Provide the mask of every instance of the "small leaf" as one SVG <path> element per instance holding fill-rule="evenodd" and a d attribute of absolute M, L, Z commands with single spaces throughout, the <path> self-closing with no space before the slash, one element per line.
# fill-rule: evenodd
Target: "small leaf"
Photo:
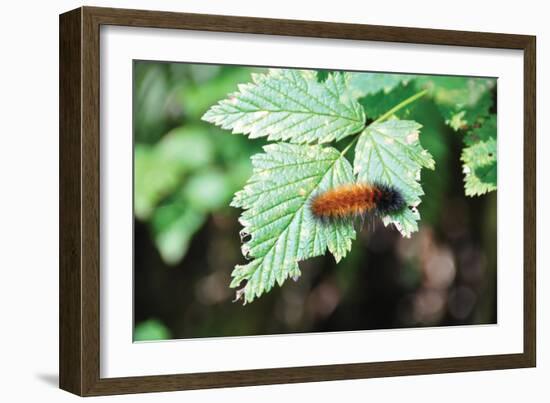
<path fill-rule="evenodd" d="M 380 182 L 391 185 L 399 189 L 409 206 L 415 210 L 405 209 L 400 213 L 382 218 L 385 224 L 393 223 L 403 236 L 408 237 L 414 232 L 418 230 L 417 222 L 420 217 L 416 209 L 421 200 L 420 198 L 424 193 L 420 183 L 420 173 L 422 168 L 434 169 L 435 163 L 429 152 L 422 147 L 419 141 L 419 130 L 422 126 L 415 121 L 399 120 L 395 119 L 384 122 L 371 124 L 361 133 L 355 150 L 354 171 L 357 175 L 358 181 L 367 183 Z"/>
<path fill-rule="evenodd" d="M 140 341 L 167 340 L 171 338 L 171 335 L 169 330 L 163 323 L 155 319 L 151 319 L 140 323 L 135 326 L 134 330 L 133 339 L 135 342 Z"/>
<path fill-rule="evenodd" d="M 166 134 L 153 146 L 142 144 L 136 144 L 134 151 L 135 174 L 134 179 L 134 193 L 135 215 L 141 220 L 148 220 L 156 207 L 163 199 L 172 194 L 181 186 L 183 180 L 188 173 L 211 163 L 214 158 L 214 145 L 207 131 L 203 128 L 191 126 L 175 128 Z"/>
<path fill-rule="evenodd" d="M 195 78 L 196 83 L 188 82 L 191 80 L 179 80 L 183 85 L 177 90 L 176 94 L 182 105 L 183 112 L 193 120 L 198 119 L 207 111 L 209 107 L 228 93 L 233 90 L 238 83 L 248 79 L 250 76 L 250 69 L 245 67 L 243 68 L 237 68 L 234 66 L 228 66 L 222 67 L 221 72 L 210 79 L 204 80 L 199 76 L 206 73 L 205 67 L 214 68 L 219 68 L 219 66 L 210 66 L 200 65 L 199 69 L 191 70 Z M 197 67 L 195 64 L 188 67 Z"/>
<path fill-rule="evenodd" d="M 327 70 L 317 70 L 317 77 L 316 75 L 317 81 L 322 82 L 326 81 L 331 73 L 335 73 L 335 71 Z"/>
<path fill-rule="evenodd" d="M 477 128 L 472 129 L 465 135 L 464 139 L 464 143 L 469 146 L 477 143 L 480 141 L 487 141 L 491 138 L 497 138 L 497 120 L 496 115 L 493 114 L 487 119 Z"/>
<path fill-rule="evenodd" d="M 183 194 L 186 201 L 195 210 L 205 212 L 214 211 L 225 207 L 231 198 L 232 191 L 228 175 L 220 170 L 215 168 L 208 168 L 195 173 L 188 179 L 183 190 Z"/>
<path fill-rule="evenodd" d="M 153 236 L 155 244 L 163 261 L 168 265 L 174 265 L 180 262 L 187 253 L 193 235 L 199 230 L 206 220 L 206 216 L 203 211 L 194 209 L 194 208 L 177 197 L 173 202 L 164 204 L 155 210 L 151 220 L 151 224 L 153 229 Z"/>
<path fill-rule="evenodd" d="M 465 193 L 469 196 L 478 196 L 497 189 L 497 159 L 496 152 L 497 120 L 496 115 L 493 114 L 483 121 L 481 125 L 469 131 L 464 137 L 464 143 L 466 146 L 463 150 L 461 158 L 463 162 L 463 171 L 465 175 Z"/>
<path fill-rule="evenodd" d="M 181 181 L 184 173 L 179 164 L 175 161 L 158 158 L 158 154 L 155 152 L 156 148 L 147 145 L 137 144 L 134 150 L 135 173 L 134 178 L 134 209 L 136 217 L 141 220 L 148 220 L 158 203 L 165 197 L 173 192 Z"/>
<path fill-rule="evenodd" d="M 328 147 L 276 143 L 264 147 L 265 153 L 252 156 L 253 174 L 244 189 L 236 194 L 231 205 L 245 209 L 239 220 L 244 227 L 242 233 L 251 237 L 242 247 L 244 256 L 252 260 L 248 264 L 237 266 L 232 274 L 233 280 L 230 287 L 237 287 L 245 280 L 246 284 L 236 295 L 244 297 L 245 304 L 271 290 L 277 282 L 280 286 L 288 277 L 297 278 L 301 273 L 297 262 L 316 256 L 323 255 L 328 248 L 337 261 L 341 260 L 351 248 L 351 242 L 355 237 L 355 231 L 351 222 L 324 223 L 313 217 L 309 208 L 309 201 L 314 195 L 337 186 L 355 182 L 351 165 L 336 149 Z"/>
<path fill-rule="evenodd" d="M 461 160 L 464 162 L 463 171 L 465 175 L 465 191 L 467 196 L 478 196 L 497 189 L 497 151 L 496 140 L 491 137 L 486 141 L 481 141 L 476 144 L 470 146 L 463 149 Z"/>
<path fill-rule="evenodd" d="M 286 140 L 295 143 L 324 143 L 340 139 L 360 131 L 364 127 L 365 119 L 364 111 L 347 89 L 347 75 L 343 73 L 331 73 L 324 82 L 318 82 L 316 72 L 282 69 L 273 69 L 266 75 L 253 75 L 253 83 L 241 84 L 238 92 L 210 108 L 201 119 L 230 130 L 234 133 L 248 134 L 250 138 L 266 137 L 271 141 Z"/>
<path fill-rule="evenodd" d="M 360 72 L 358 73 L 350 73 L 349 86 L 351 92 L 354 97 L 359 98 L 382 91 L 386 93 L 390 92 L 393 88 L 402 83 L 407 83 L 411 76 L 402 74 L 393 74 L 367 73 Z"/>
<path fill-rule="evenodd" d="M 165 135 L 162 138 L 155 146 L 155 156 L 158 160 L 169 161 L 176 165 L 182 170 L 188 171 L 207 166 L 214 160 L 215 147 L 213 143 L 212 139 L 207 130 L 202 127 L 197 127 L 188 125 L 173 129 Z"/>

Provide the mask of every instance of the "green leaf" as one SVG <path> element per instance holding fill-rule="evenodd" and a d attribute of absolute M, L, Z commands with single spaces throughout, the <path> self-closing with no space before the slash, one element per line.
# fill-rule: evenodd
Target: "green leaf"
<path fill-rule="evenodd" d="M 382 115 L 404 100 L 414 95 L 417 91 L 415 87 L 409 83 L 406 85 L 398 85 L 389 92 L 381 91 L 367 95 L 359 99 L 359 103 L 363 106 L 367 117 L 374 120 Z M 408 115 L 414 106 L 414 103 L 399 111 L 397 117 L 402 118 Z"/>
<path fill-rule="evenodd" d="M 478 196 L 497 189 L 497 150 L 496 141 L 492 136 L 486 141 L 479 141 L 478 143 L 463 149 L 461 159 L 463 162 L 463 171 L 465 175 L 465 193 L 469 196 Z"/>
<path fill-rule="evenodd" d="M 156 160 L 169 161 L 178 167 L 182 171 L 188 171 L 200 168 L 208 165 L 214 160 L 215 148 L 209 132 L 203 127 L 186 125 L 172 130 L 162 137 L 155 147 Z"/>
<path fill-rule="evenodd" d="M 478 78 L 443 76 L 438 77 L 430 76 L 426 76 L 416 79 L 417 85 L 430 90 L 447 124 L 456 131 L 473 126 L 480 119 L 482 119 L 488 115 L 493 103 L 491 90 L 497 85 L 495 79 Z"/>
<path fill-rule="evenodd" d="M 195 80 L 199 82 L 193 84 L 189 84 L 189 80 L 182 80 L 180 81 L 187 84 L 182 86 L 177 92 L 177 96 L 181 103 L 185 114 L 193 119 L 199 119 L 208 109 L 212 105 L 235 87 L 238 83 L 248 79 L 250 72 L 250 68 L 236 68 L 232 66 L 228 68 L 226 67 L 221 69 L 220 73 L 207 80 Z M 194 75 L 201 74 L 205 74 L 204 65 L 198 66 L 190 64 L 190 68 L 195 67 L 193 71 Z M 207 66 L 211 68 L 219 68 L 219 66 Z"/>
<path fill-rule="evenodd" d="M 166 65 L 162 65 L 144 61 L 136 61 L 134 65 L 134 87 L 135 99 L 133 119 L 135 131 L 135 138 L 137 142 L 147 142 L 156 141 L 167 129 L 166 121 L 169 116 L 169 110 L 172 105 L 169 99 L 171 83 L 168 78 Z"/>
<path fill-rule="evenodd" d="M 432 99 L 426 97 L 414 103 L 415 107 L 411 109 L 411 113 L 407 115 L 407 119 L 422 122 L 421 135 L 421 145 L 432 155 L 435 162 L 436 170 L 422 170 L 422 179 L 421 183 L 425 194 L 429 195 L 429 197 L 423 197 L 418 209 L 420 215 L 424 224 L 428 223 L 432 225 L 438 225 L 441 215 L 445 208 L 445 196 L 452 184 L 450 180 L 452 172 L 451 166 L 452 154 L 448 144 L 452 134 L 451 129 L 446 125 L 437 107 Z"/>
<path fill-rule="evenodd" d="M 135 171 L 134 182 L 134 194 L 135 214 L 138 219 L 145 220 L 149 218 L 158 204 L 165 198 L 171 195 L 178 189 L 187 173 L 210 164 L 214 159 L 214 145 L 208 132 L 203 128 L 191 126 L 175 128 L 164 135 L 160 141 L 153 146 L 141 144 L 136 144 L 134 154 Z"/>
<path fill-rule="evenodd" d="M 455 131 L 465 130 L 464 143 L 466 147 L 462 151 L 463 170 L 465 177 L 465 193 L 470 196 L 481 195 L 496 189 L 497 170 L 496 163 L 496 152 L 490 152 L 494 144 L 496 148 L 497 126 L 496 115 L 490 113 L 493 103 L 492 89 L 496 86 L 496 80 L 492 79 L 460 77 L 424 77 L 416 80 L 417 84 L 429 89 L 447 124 Z M 488 155 L 494 156 L 487 161 Z"/>
<path fill-rule="evenodd" d="M 229 175 L 215 168 L 210 168 L 198 172 L 190 177 L 186 183 L 183 192 L 186 200 L 195 210 L 208 212 L 220 209 L 226 206 L 231 197 L 232 191 L 229 181 Z"/>
<path fill-rule="evenodd" d="M 134 329 L 133 340 L 137 341 L 166 340 L 172 338 L 169 330 L 163 323 L 155 319 L 151 319 L 140 323 L 136 325 Z"/>
<path fill-rule="evenodd" d="M 323 82 L 318 82 L 316 72 L 281 69 L 273 69 L 268 74 L 252 75 L 253 82 L 239 85 L 239 92 L 230 95 L 228 99 L 221 101 L 208 110 L 202 119 L 226 129 L 231 129 L 233 133 L 247 134 L 251 138 L 266 137 L 271 141 L 286 140 L 295 143 L 324 143 L 340 139 L 360 131 L 364 127 L 365 119 L 364 111 L 347 89 L 347 75 L 343 73 L 333 73 Z"/>
<path fill-rule="evenodd" d="M 496 115 L 490 115 L 482 124 L 468 132 L 464 137 L 464 143 L 466 146 L 463 150 L 461 158 L 463 162 L 463 171 L 465 175 L 465 193 L 469 196 L 478 196 L 497 189 L 497 162 L 496 149 L 497 127 L 497 120 Z"/>
<path fill-rule="evenodd" d="M 497 117 L 493 114 L 487 119 L 478 127 L 471 130 L 465 135 L 464 139 L 464 143 L 468 146 L 473 145 L 481 141 L 488 141 L 491 137 L 496 139 L 497 135 Z"/>
<path fill-rule="evenodd" d="M 158 158 L 154 147 L 144 145 L 136 144 L 134 151 L 134 160 L 135 164 L 134 171 L 134 212 L 136 217 L 142 220 L 148 219 L 153 212 L 156 206 L 161 200 L 172 192 L 180 182 L 183 172 L 179 164 L 171 160 L 167 160 Z"/>
<path fill-rule="evenodd" d="M 411 233 L 418 230 L 417 220 L 421 219 L 416 208 L 421 202 L 420 196 L 424 194 L 420 181 L 420 173 L 422 168 L 434 169 L 435 163 L 429 152 L 422 147 L 419 141 L 419 130 L 422 126 L 415 121 L 399 120 L 395 119 L 379 123 L 375 122 L 367 127 L 360 135 L 355 151 L 354 170 L 359 182 L 381 182 L 391 185 L 400 190 L 409 207 L 398 214 L 383 217 L 384 224 L 393 223 L 403 236 L 410 237 Z"/>
<path fill-rule="evenodd" d="M 360 72 L 358 73 L 350 73 L 349 86 L 351 92 L 354 97 L 359 98 L 382 91 L 386 93 L 390 92 L 393 88 L 402 83 L 407 83 L 411 76 L 402 74 L 364 73 Z"/>
<path fill-rule="evenodd" d="M 157 208 L 154 212 L 151 222 L 153 229 L 153 235 L 155 244 L 163 261 L 169 265 L 174 265 L 180 262 L 187 252 L 193 235 L 200 229 L 206 220 L 206 216 L 203 211 L 195 209 L 190 205 L 181 200 L 181 198 L 176 198 L 173 202 L 165 204 Z"/>
<path fill-rule="evenodd" d="M 317 77 L 316 77 L 319 82 L 323 82 L 327 80 L 330 74 L 336 73 L 334 72 L 336 71 L 328 70 L 317 70 Z"/>
<path fill-rule="evenodd" d="M 264 146 L 265 153 L 253 155 L 253 174 L 244 189 L 236 194 L 231 206 L 245 209 L 239 220 L 244 227 L 240 235 L 250 240 L 243 244 L 242 250 L 246 258 L 252 259 L 248 264 L 237 266 L 232 274 L 233 278 L 231 287 L 236 288 L 245 280 L 247 284 L 237 292 L 237 298 L 244 296 L 244 303 L 249 302 L 272 289 L 277 282 L 280 286 L 288 277 L 297 278 L 301 273 L 297 262 L 316 256 L 323 255 L 328 248 L 337 261 L 341 260 L 351 248 L 351 241 L 356 237 L 352 222 L 324 223 L 312 216 L 309 206 L 310 199 L 314 195 L 337 186 L 354 182 L 352 167 L 346 158 L 337 150 L 331 147 L 312 146 L 278 143 Z"/>

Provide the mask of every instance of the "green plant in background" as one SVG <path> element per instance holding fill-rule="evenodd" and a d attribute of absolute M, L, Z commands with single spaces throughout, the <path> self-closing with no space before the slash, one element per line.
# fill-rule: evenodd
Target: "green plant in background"
<path fill-rule="evenodd" d="M 243 185 L 250 173 L 248 158 L 259 148 L 245 139 L 221 135 L 221 131 L 200 121 L 200 117 L 215 100 L 223 96 L 239 82 L 247 79 L 253 69 L 248 68 L 144 62 L 137 62 L 134 66 L 135 87 L 134 120 L 135 126 L 134 173 L 134 214 L 137 219 L 148 223 L 156 246 L 163 261 L 170 265 L 178 264 L 185 255 L 194 234 L 203 227 L 210 213 L 227 208 L 233 193 Z"/>
<path fill-rule="evenodd" d="M 297 279 L 300 274 L 298 262 L 330 251 L 338 262 L 348 253 L 355 235 L 353 223 L 341 221 L 324 224 L 313 218 L 307 206 L 314 195 L 337 186 L 358 182 L 383 182 L 400 189 L 409 208 L 382 218 L 385 225 L 392 224 L 406 237 L 418 230 L 419 213 L 417 209 L 424 191 L 420 182 L 421 168 L 434 169 L 435 163 L 430 153 L 419 143 L 420 122 L 401 118 L 410 112 L 409 106 L 429 93 L 448 124 L 455 130 L 465 131 L 463 157 L 467 195 L 480 194 L 493 189 L 485 184 L 493 180 L 496 189 L 496 151 L 487 147 L 493 143 L 496 133 L 489 132 L 492 80 L 461 78 L 420 77 L 392 74 L 325 72 L 273 69 L 266 74 L 253 74 L 251 83 L 239 85 L 239 90 L 209 109 L 203 116 L 203 120 L 252 139 L 262 137 L 274 142 L 264 147 L 264 152 L 252 157 L 253 173 L 244 188 L 235 194 L 231 206 L 244 209 L 241 218 L 244 256 L 251 261 L 234 269 L 230 286 L 235 288 L 246 282 L 237 292 L 237 299 L 242 297 L 245 303 L 252 301 L 290 277 Z M 348 137 L 349 141 L 342 149 L 327 145 Z"/>
<path fill-rule="evenodd" d="M 154 319 L 149 319 L 149 320 L 142 322 L 134 327 L 133 340 L 137 342 L 140 341 L 163 340 L 167 340 L 171 338 L 171 334 L 169 330 L 163 323 L 158 320 Z"/>
<path fill-rule="evenodd" d="M 475 79 L 460 77 L 424 77 L 416 80 L 417 84 L 428 87 L 446 122 L 453 130 L 463 134 L 463 140 L 464 146 L 461 158 L 463 165 L 466 196 L 478 196 L 497 189 L 497 160 L 496 149 L 497 127 L 496 114 L 491 112 L 493 108 L 493 95 L 492 90 L 496 85 L 496 81 L 492 79 Z"/>

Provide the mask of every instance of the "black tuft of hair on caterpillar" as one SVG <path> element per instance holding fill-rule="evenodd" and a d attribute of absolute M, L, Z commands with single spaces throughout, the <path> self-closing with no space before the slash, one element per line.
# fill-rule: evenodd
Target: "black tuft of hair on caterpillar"
<path fill-rule="evenodd" d="M 406 204 L 405 200 L 401 192 L 394 187 L 386 184 L 378 183 L 374 185 L 379 191 L 376 204 L 376 212 L 380 215 L 384 215 L 396 213 L 400 211 L 405 208 Z"/>

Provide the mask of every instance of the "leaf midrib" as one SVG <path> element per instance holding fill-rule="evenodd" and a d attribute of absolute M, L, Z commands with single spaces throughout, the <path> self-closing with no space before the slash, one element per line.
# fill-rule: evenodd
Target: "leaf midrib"
<path fill-rule="evenodd" d="M 217 114 L 224 116 L 236 114 L 243 114 L 259 112 L 278 113 L 285 113 L 300 114 L 317 116 L 336 117 L 341 119 L 350 121 L 358 123 L 363 123 L 363 121 L 359 119 L 356 119 L 338 114 L 333 114 L 317 112 L 310 110 L 302 111 L 298 110 L 282 109 L 267 109 L 247 110 L 241 109 L 233 105 L 237 111 L 227 111 Z"/>

